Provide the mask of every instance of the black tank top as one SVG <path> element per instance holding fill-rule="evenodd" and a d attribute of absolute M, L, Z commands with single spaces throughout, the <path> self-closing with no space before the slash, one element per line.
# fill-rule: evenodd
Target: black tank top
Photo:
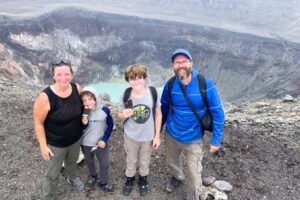
<path fill-rule="evenodd" d="M 75 83 L 71 83 L 72 91 L 71 95 L 65 98 L 62 98 L 56 95 L 50 88 L 50 86 L 43 90 L 47 95 L 50 103 L 50 111 L 49 111 L 44 124 L 45 128 L 46 136 L 47 143 L 52 146 L 59 147 L 66 147 L 71 145 L 78 141 L 82 135 L 81 122 L 81 113 L 82 109 L 79 94 Z"/>

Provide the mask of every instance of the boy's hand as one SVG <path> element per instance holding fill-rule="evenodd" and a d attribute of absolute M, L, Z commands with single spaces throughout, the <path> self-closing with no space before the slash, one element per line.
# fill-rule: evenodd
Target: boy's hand
<path fill-rule="evenodd" d="M 156 148 L 157 150 L 160 145 L 161 143 L 161 138 L 160 137 L 156 137 L 153 139 L 152 148 L 156 150 Z"/>
<path fill-rule="evenodd" d="M 125 119 L 133 115 L 133 109 L 131 108 L 127 108 L 122 111 L 122 112 L 125 118 Z"/>
<path fill-rule="evenodd" d="M 85 126 L 88 122 L 88 117 L 83 115 L 82 118 L 82 122 Z"/>
<path fill-rule="evenodd" d="M 98 146 L 101 148 L 105 148 L 106 147 L 106 143 L 102 140 L 101 139 L 98 143 Z"/>

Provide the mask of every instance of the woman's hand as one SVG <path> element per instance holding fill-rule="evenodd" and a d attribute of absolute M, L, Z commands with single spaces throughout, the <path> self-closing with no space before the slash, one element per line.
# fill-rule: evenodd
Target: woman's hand
<path fill-rule="evenodd" d="M 44 160 L 49 161 L 54 155 L 50 148 L 46 145 L 45 146 L 41 146 L 40 151 L 41 149 L 41 154 Z"/>

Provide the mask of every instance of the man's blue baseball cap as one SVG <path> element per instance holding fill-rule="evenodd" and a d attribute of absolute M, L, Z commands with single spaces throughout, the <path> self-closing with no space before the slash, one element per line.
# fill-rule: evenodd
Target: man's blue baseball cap
<path fill-rule="evenodd" d="M 180 55 L 184 55 L 185 56 L 190 60 L 192 61 L 192 57 L 190 52 L 188 50 L 184 49 L 177 49 L 172 55 L 171 60 L 172 58 L 172 64 L 176 56 Z"/>

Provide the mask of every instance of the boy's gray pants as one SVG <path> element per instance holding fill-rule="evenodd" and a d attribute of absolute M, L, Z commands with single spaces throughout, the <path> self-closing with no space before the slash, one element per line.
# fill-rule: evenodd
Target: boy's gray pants
<path fill-rule="evenodd" d="M 103 184 L 108 183 L 109 163 L 109 158 L 108 147 L 107 144 L 105 148 L 102 148 L 98 147 L 95 151 L 91 152 L 92 147 L 86 146 L 82 146 L 82 148 L 89 171 L 90 175 L 96 175 L 96 169 L 94 159 L 95 155 L 94 157 L 95 154 L 97 158 L 99 163 L 99 179 L 101 184 Z"/>
<path fill-rule="evenodd" d="M 139 175 L 142 176 L 147 176 L 149 173 L 149 168 L 152 149 L 152 141 L 140 142 L 134 141 L 124 134 L 124 146 L 126 154 L 126 162 L 127 164 L 125 173 L 127 177 L 131 177 L 135 176 L 137 168 L 139 169 Z"/>

